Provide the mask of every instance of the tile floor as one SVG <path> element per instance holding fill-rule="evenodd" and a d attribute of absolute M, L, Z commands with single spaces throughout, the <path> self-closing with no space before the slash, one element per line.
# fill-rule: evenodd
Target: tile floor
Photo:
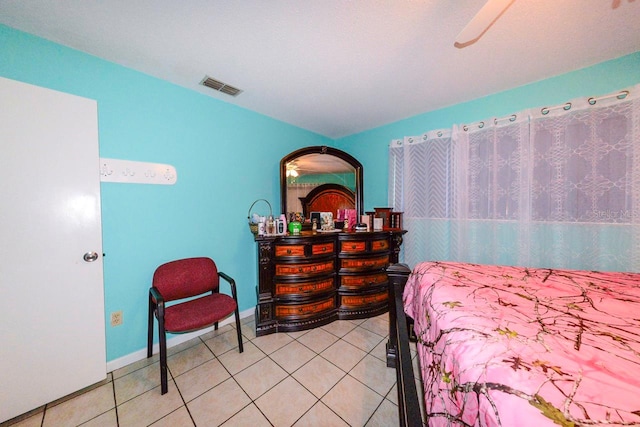
<path fill-rule="evenodd" d="M 30 416 L 10 425 L 17 427 L 46 426 L 150 426 L 158 427 L 207 426 L 324 426 L 398 426 L 398 415 L 395 370 L 386 367 L 385 353 L 388 331 L 388 314 L 369 319 L 340 321 L 312 330 L 255 337 L 253 317 L 243 319 L 244 353 L 238 354 L 235 326 L 229 325 L 168 349 L 169 392 L 161 397 L 158 355 L 129 365 L 110 373 L 105 381 L 86 390 L 42 407 Z"/>

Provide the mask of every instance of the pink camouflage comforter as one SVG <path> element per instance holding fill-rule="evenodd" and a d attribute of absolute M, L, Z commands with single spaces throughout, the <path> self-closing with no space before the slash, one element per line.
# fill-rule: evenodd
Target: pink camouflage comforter
<path fill-rule="evenodd" d="M 586 426 L 599 425 L 640 426 L 640 274 L 541 269 L 440 262 L 426 262 L 416 266 L 409 278 L 403 295 L 405 312 L 415 320 L 418 354 L 425 395 L 425 409 L 429 426 Z"/>

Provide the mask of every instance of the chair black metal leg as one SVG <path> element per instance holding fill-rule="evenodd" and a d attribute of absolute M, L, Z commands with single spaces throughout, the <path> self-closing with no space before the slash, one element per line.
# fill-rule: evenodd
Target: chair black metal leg
<path fill-rule="evenodd" d="M 154 321 L 154 317 L 155 305 L 150 295 L 149 300 L 148 326 L 148 331 L 147 354 L 147 358 L 150 358 L 152 356 L 153 348 L 153 341 Z"/>
<path fill-rule="evenodd" d="M 235 313 L 236 328 L 239 347 L 239 352 L 242 353 L 243 351 L 243 347 L 242 334 L 241 327 L 240 323 L 239 310 L 240 309 L 236 308 Z"/>
<path fill-rule="evenodd" d="M 166 343 L 166 334 L 164 328 L 164 321 L 163 317 L 158 319 L 159 325 L 159 333 L 160 355 L 161 383 L 161 394 L 166 394 L 168 390 L 167 379 L 167 366 Z"/>

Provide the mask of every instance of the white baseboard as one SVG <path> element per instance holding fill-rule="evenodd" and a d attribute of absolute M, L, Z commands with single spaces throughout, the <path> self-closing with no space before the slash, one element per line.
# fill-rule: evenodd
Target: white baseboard
<path fill-rule="evenodd" d="M 142 349 L 116 359 L 107 362 L 107 372 L 110 372 L 146 358 L 147 356 L 147 352 L 146 347 Z M 169 348 L 182 343 L 211 331 L 214 330 L 214 326 L 189 333 L 177 335 L 167 340 L 167 348 Z M 240 312 L 240 318 L 243 319 L 254 314 L 256 308 L 254 307 Z M 219 323 L 219 327 L 234 323 L 236 318 L 232 315 Z M 153 347 L 153 354 L 159 352 L 159 344 L 155 343 Z"/>

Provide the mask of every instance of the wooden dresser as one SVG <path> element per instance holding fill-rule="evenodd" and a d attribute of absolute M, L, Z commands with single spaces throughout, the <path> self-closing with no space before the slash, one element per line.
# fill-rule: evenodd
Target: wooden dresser
<path fill-rule="evenodd" d="M 314 233 L 306 231 L 296 236 L 256 236 L 258 256 L 258 276 L 256 317 L 256 335 L 263 335 L 275 332 L 303 330 L 326 324 L 338 319 L 364 318 L 378 315 L 388 311 L 388 280 L 385 268 L 391 263 L 397 263 L 403 234 L 407 231 L 399 230 L 373 232 L 333 233 Z"/>

